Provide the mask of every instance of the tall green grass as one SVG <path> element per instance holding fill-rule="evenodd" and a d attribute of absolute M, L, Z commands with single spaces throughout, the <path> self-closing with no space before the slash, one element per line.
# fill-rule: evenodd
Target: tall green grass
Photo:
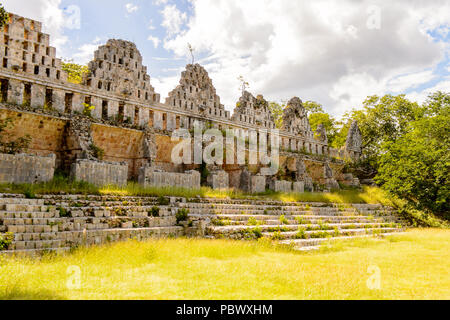
<path fill-rule="evenodd" d="M 59 256 L 47 256 L 39 260 L 22 258 L 0 258 L 0 299 L 208 299 L 212 300 L 233 299 L 450 299 L 450 276 L 448 272 L 450 237 L 450 231 L 434 229 L 422 230 L 418 229 L 396 237 L 380 240 L 362 240 L 346 243 L 344 247 L 336 247 L 316 253 L 299 253 L 287 248 L 270 246 L 267 242 L 247 242 L 220 240 L 198 240 L 178 239 L 156 240 L 144 242 L 131 241 L 90 248 L 81 248 L 71 254 Z M 372 289 L 367 284 L 374 266 L 380 270 L 380 289 Z M 80 282 L 73 281 L 78 274 Z"/>

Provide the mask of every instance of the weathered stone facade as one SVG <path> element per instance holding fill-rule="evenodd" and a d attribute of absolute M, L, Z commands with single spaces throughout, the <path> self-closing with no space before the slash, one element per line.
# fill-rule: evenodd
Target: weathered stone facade
<path fill-rule="evenodd" d="M 189 171 L 185 173 L 181 173 L 167 172 L 158 171 L 151 167 L 141 167 L 139 175 L 139 183 L 144 186 L 159 187 L 175 187 L 193 189 L 200 189 L 200 181 L 201 179 L 199 171 Z"/>
<path fill-rule="evenodd" d="M 211 188 L 219 190 L 224 189 L 228 189 L 229 187 L 229 175 L 225 171 L 219 170 L 220 171 L 215 171 L 210 173 L 207 179 L 208 180 L 208 184 Z"/>
<path fill-rule="evenodd" d="M 84 181 L 98 186 L 111 185 L 123 186 L 126 185 L 128 176 L 128 165 L 120 163 L 113 163 L 91 160 L 81 159 L 72 164 L 71 173 L 72 178 L 78 181 Z"/>
<path fill-rule="evenodd" d="M 362 151 L 362 135 L 360 130 L 356 121 L 353 121 L 351 125 L 348 133 L 346 142 L 345 147 L 345 156 L 351 159 L 358 159 L 361 157 Z"/>
<path fill-rule="evenodd" d="M 142 57 L 135 45 L 128 41 L 112 39 L 95 51 L 94 60 L 89 63 L 89 71 L 80 84 L 68 82 L 66 72 L 61 69 L 61 61 L 55 58 L 56 50 L 49 46 L 49 36 L 41 32 L 41 23 L 12 14 L 0 40 L 0 59 L 4 60 L 0 72 L 1 91 L 0 100 L 5 108 L 51 116 L 66 124 L 64 134 L 56 128 L 54 134 L 62 141 L 38 141 L 30 148 L 29 152 L 39 152 L 47 142 L 57 156 L 56 167 L 69 168 L 80 159 L 96 161 L 94 152 L 99 146 L 103 148 L 105 160 L 116 163 L 126 161 L 128 165 L 128 179 L 136 179 L 142 166 L 169 172 L 181 172 L 199 168 L 178 166 L 170 162 L 170 155 L 173 145 L 170 141 L 170 133 L 179 128 L 192 129 L 196 123 L 204 128 L 211 127 L 223 130 L 229 129 L 245 138 L 251 130 L 268 131 L 275 128 L 274 118 L 268 107 L 268 102 L 261 96 L 255 97 L 248 92 L 244 92 L 232 118 L 223 105 L 206 70 L 198 64 L 188 65 L 181 76 L 180 83 L 163 103 L 151 84 L 147 69 L 142 63 Z M 301 153 L 311 156 L 340 156 L 342 152 L 329 148 L 324 128 L 320 125 L 315 136 L 311 129 L 306 112 L 299 98 L 292 98 L 283 114 L 284 126 L 279 132 L 281 149 L 292 158 Z M 360 133 L 356 123 L 349 132 L 347 155 L 356 158 L 360 156 Z M 252 192 L 262 191 L 263 179 L 252 175 L 244 187 Z M 303 182 L 305 190 L 313 190 L 313 181 L 304 170 L 296 176 L 295 182 Z M 239 172 L 226 180 L 211 184 L 221 188 L 227 184 L 239 184 Z M 123 177 L 122 171 L 110 180 L 122 183 Z M 93 177 L 91 181 L 103 183 L 109 179 Z M 252 150 L 246 150 L 246 156 L 257 154 Z M 229 167 L 233 172 L 237 172 L 238 167 Z M 90 113 L 90 118 L 78 115 Z M 96 107 L 89 111 L 86 106 Z"/>
<path fill-rule="evenodd" d="M 54 154 L 44 157 L 22 154 L 13 155 L 7 154 L 0 154 L 0 183 L 31 183 L 46 182 L 53 179 L 56 157 Z"/>
<path fill-rule="evenodd" d="M 229 119 L 230 116 L 229 112 L 224 109 L 224 105 L 220 103 L 220 98 L 217 94 L 212 82 L 206 70 L 198 64 L 189 64 L 183 72 L 181 76 L 180 83 L 173 91 L 169 93 L 169 97 L 166 100 L 166 104 L 177 109 L 188 110 L 192 113 L 201 116 L 208 116 L 216 118 Z M 193 123 L 189 124 L 183 127 L 189 127 L 193 125 Z"/>
<path fill-rule="evenodd" d="M 270 129 L 275 129 L 276 127 L 273 116 L 269 108 L 269 103 L 264 99 L 262 94 L 255 98 L 252 94 L 247 91 L 244 91 L 234 111 L 232 118 L 233 121 L 255 125 L 259 127 Z"/>

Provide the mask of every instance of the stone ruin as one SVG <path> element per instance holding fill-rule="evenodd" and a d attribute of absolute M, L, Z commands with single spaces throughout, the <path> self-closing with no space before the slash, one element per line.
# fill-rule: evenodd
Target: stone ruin
<path fill-rule="evenodd" d="M 255 125 L 259 127 L 270 129 L 275 129 L 276 127 L 273 116 L 269 108 L 269 103 L 264 99 L 262 95 L 259 95 L 255 98 L 249 91 L 244 91 L 236 106 L 232 119 L 233 121 Z"/>
<path fill-rule="evenodd" d="M 353 121 L 351 125 L 348 133 L 346 142 L 345 147 L 346 156 L 351 159 L 358 159 L 361 157 L 362 153 L 362 135 L 360 130 L 356 121 Z"/>
<path fill-rule="evenodd" d="M 205 68 L 198 64 L 189 64 L 183 72 L 178 86 L 170 93 L 163 104 L 151 83 L 147 68 L 142 65 L 142 56 L 134 43 L 124 40 L 110 39 L 96 50 L 81 83 L 67 82 L 68 74 L 62 70 L 61 60 L 56 57 L 56 49 L 50 46 L 50 36 L 43 33 L 41 23 L 11 13 L 0 40 L 0 53 L 1 115 L 12 110 L 30 121 L 64 123 L 64 129 L 49 127 L 45 136 L 37 132 L 32 139 L 41 147 L 30 148 L 30 152 L 43 153 L 42 156 L 56 154 L 55 166 L 72 172 L 75 179 L 85 179 L 96 184 L 111 182 L 124 184 L 127 179 L 138 178 L 146 184 L 199 186 L 198 177 L 192 170 L 199 170 L 198 166 L 176 166 L 166 159 L 171 152 L 170 136 L 173 131 L 180 128 L 191 129 L 197 124 L 247 135 L 250 130 L 270 130 L 276 128 L 268 103 L 262 95 L 254 96 L 245 90 L 236 106 L 233 116 L 225 108 Z M 327 179 L 333 179 L 334 172 L 329 173 L 325 159 L 329 160 L 331 156 L 340 156 L 342 152 L 329 148 L 325 128 L 320 125 L 314 135 L 309 123 L 307 113 L 299 97 L 294 97 L 288 103 L 283 115 L 283 127 L 280 131 L 280 146 L 284 157 L 297 159 L 296 176 L 293 183 L 278 182 L 259 174 L 250 174 L 247 166 L 233 167 L 215 166 L 206 182 L 210 187 L 222 189 L 232 184 L 250 192 L 260 193 L 272 184 L 276 189 L 313 190 L 313 182 L 319 178 L 309 174 L 304 162 L 313 161 L 321 163 L 325 168 Z M 361 134 L 355 122 L 349 132 L 345 150 L 346 156 L 357 159 L 361 156 Z M 95 149 L 104 148 L 112 162 L 99 159 Z M 36 170 L 42 167 L 48 168 L 48 161 L 44 156 L 41 167 L 36 161 Z M 54 174 L 39 174 L 47 180 Z M 88 118 L 86 114 L 87 106 L 92 108 Z M 17 128 L 19 134 L 27 128 Z M 51 151 L 47 145 L 55 145 Z"/>
<path fill-rule="evenodd" d="M 212 82 L 206 70 L 198 64 L 190 64 L 186 66 L 186 70 L 182 72 L 180 83 L 174 90 L 170 92 L 168 98 L 166 98 L 166 105 L 170 105 L 171 107 L 189 111 L 200 116 L 206 116 L 225 119 L 229 119 L 230 117 L 229 112 L 225 110 L 224 105 L 220 103 L 220 98 L 217 94 Z"/>

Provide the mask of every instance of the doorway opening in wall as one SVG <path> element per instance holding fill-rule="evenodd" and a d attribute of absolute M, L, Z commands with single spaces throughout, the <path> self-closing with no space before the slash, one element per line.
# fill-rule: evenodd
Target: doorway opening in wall
<path fill-rule="evenodd" d="M 137 125 L 139 124 L 139 107 L 135 107 L 134 120 L 134 124 Z"/>
<path fill-rule="evenodd" d="M 65 96 L 65 113 L 70 114 L 72 113 L 73 95 L 73 93 L 66 93 Z"/>
<path fill-rule="evenodd" d="M 39 75 L 39 66 L 36 65 L 34 68 L 34 73 L 35 75 Z"/>
<path fill-rule="evenodd" d="M 107 120 L 108 118 L 108 102 L 105 100 L 103 100 L 102 103 L 102 118 L 103 120 Z"/>
<path fill-rule="evenodd" d="M 7 68 L 8 66 L 8 59 L 4 58 L 3 59 L 3 68 Z"/>
<path fill-rule="evenodd" d="M 9 81 L 5 79 L 0 79 L 1 86 L 1 92 L 0 99 L 1 97 L 1 102 L 7 102 L 8 91 Z"/>
<path fill-rule="evenodd" d="M 51 89 L 46 89 L 45 98 L 44 109 L 52 109 L 53 107 L 53 90 Z"/>
<path fill-rule="evenodd" d="M 125 104 L 122 102 L 120 102 L 119 105 L 118 118 L 118 122 L 121 123 L 124 121 L 124 110 Z"/>
<path fill-rule="evenodd" d="M 26 106 L 30 106 L 31 104 L 31 84 L 29 83 L 25 83 L 24 86 L 24 91 L 23 104 Z"/>

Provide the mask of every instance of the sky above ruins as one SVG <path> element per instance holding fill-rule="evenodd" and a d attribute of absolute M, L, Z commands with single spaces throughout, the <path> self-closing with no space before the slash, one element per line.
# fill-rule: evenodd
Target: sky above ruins
<path fill-rule="evenodd" d="M 323 104 L 327 112 L 340 116 L 353 108 L 360 108 L 364 99 L 369 95 L 397 94 L 406 93 L 409 98 L 422 102 L 430 91 L 450 91 L 450 2 L 446 0 L 409 0 L 387 1 L 379 0 L 361 1 L 345 0 L 339 1 L 245 0 L 2 0 L 6 10 L 44 22 L 44 31 L 51 34 L 51 44 L 57 47 L 57 55 L 81 63 L 90 61 L 96 48 L 111 38 L 119 38 L 135 42 L 148 68 L 152 84 L 163 97 L 178 84 L 181 72 L 190 60 L 187 42 L 194 46 L 196 60 L 206 68 L 227 110 L 232 111 L 240 95 L 238 78 L 241 74 L 250 84 L 249 90 L 256 95 L 262 93 L 266 99 L 279 102 L 298 95 L 304 101 L 313 100 Z"/>

